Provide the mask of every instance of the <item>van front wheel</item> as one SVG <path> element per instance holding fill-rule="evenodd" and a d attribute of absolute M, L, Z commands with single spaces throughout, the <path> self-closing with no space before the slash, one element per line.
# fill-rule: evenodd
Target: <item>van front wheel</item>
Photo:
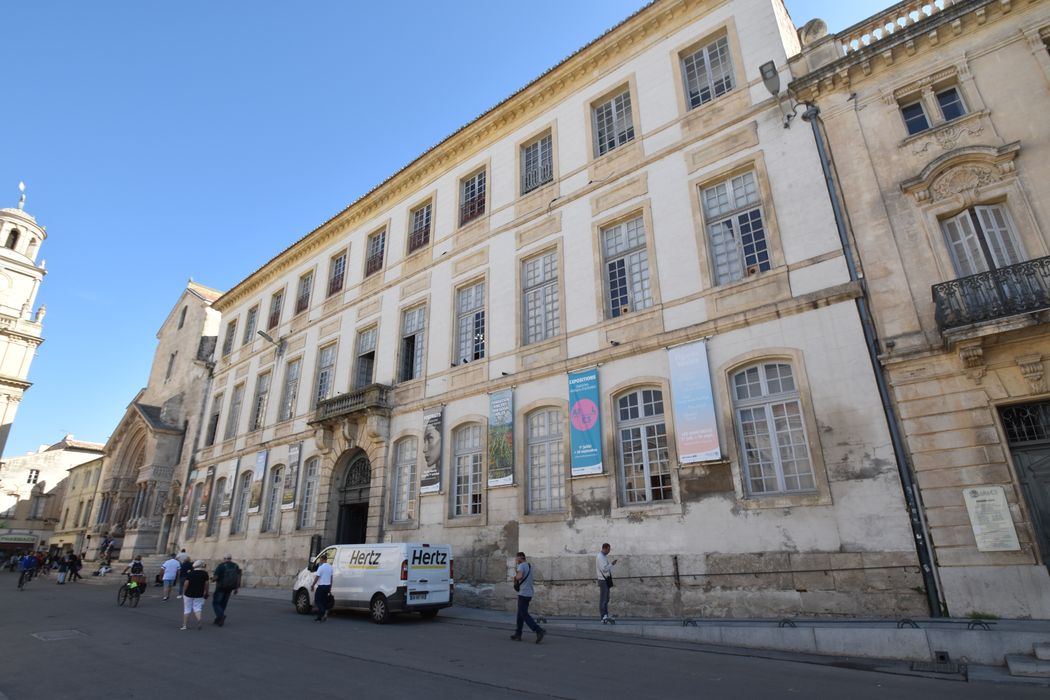
<path fill-rule="evenodd" d="M 312 605 L 308 591 L 304 588 L 297 590 L 293 598 L 293 603 L 297 612 L 304 615 L 309 614 L 312 610 Z"/>
<path fill-rule="evenodd" d="M 390 613 L 387 600 L 383 594 L 376 594 L 371 600 L 369 611 L 372 621 L 377 624 L 384 624 L 390 620 Z"/>

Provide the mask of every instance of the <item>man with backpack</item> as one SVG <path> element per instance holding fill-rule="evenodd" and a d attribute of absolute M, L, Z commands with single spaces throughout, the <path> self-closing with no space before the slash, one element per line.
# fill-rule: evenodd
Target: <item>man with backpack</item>
<path fill-rule="evenodd" d="M 231 594 L 235 594 L 241 585 L 241 569 L 232 559 L 231 554 L 226 554 L 222 563 L 217 566 L 213 573 L 213 580 L 216 585 L 212 603 L 215 616 L 213 624 L 223 627 L 226 617 L 226 610 Z"/>

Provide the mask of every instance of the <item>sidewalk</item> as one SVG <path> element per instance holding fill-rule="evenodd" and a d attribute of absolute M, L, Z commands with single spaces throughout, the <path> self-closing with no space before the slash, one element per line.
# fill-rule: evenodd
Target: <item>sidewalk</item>
<path fill-rule="evenodd" d="M 539 622 L 552 630 L 625 639 L 630 638 L 697 644 L 714 647 L 787 653 L 824 663 L 839 662 L 845 657 L 877 661 L 904 662 L 914 671 L 959 678 L 958 664 L 967 664 L 967 675 L 971 680 L 1022 681 L 1008 673 L 1005 658 L 1023 656 L 1040 666 L 1033 654 L 1035 645 L 1050 643 L 1050 620 L 986 620 L 914 618 L 910 620 L 794 618 L 788 619 L 654 619 L 618 618 L 615 625 L 603 625 L 596 619 L 543 615 L 542 610 L 535 616 Z M 439 618 L 512 628 L 516 615 L 511 612 L 453 606 L 440 612 Z M 291 606 L 291 591 L 282 589 L 246 588 L 239 595 L 285 601 Z M 1049 670 L 1046 677 L 1029 677 L 1022 680 L 1050 686 Z M 939 652 L 948 652 L 948 661 L 938 658 Z"/>

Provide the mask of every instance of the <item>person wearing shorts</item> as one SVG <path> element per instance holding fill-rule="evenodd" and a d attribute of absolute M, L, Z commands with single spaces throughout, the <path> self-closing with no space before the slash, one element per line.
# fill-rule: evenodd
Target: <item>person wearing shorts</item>
<path fill-rule="evenodd" d="M 181 630 L 186 630 L 191 612 L 196 618 L 198 630 L 202 629 L 202 613 L 204 601 L 208 597 L 209 581 L 209 575 L 205 568 L 205 564 L 202 560 L 198 560 L 193 563 L 192 570 L 184 577 L 182 593 L 183 597 L 183 621 Z"/>
<path fill-rule="evenodd" d="M 161 572 L 164 589 L 164 595 L 163 600 L 169 600 L 170 593 L 175 584 L 180 568 L 180 564 L 174 555 L 163 563 Z"/>

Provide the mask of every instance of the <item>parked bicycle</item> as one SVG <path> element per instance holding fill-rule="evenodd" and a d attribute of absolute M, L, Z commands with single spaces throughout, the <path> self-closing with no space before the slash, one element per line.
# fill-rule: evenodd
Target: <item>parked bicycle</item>
<path fill-rule="evenodd" d="M 118 606 L 137 607 L 146 584 L 145 576 L 141 574 L 127 574 L 127 581 L 123 584 L 118 591 Z"/>

